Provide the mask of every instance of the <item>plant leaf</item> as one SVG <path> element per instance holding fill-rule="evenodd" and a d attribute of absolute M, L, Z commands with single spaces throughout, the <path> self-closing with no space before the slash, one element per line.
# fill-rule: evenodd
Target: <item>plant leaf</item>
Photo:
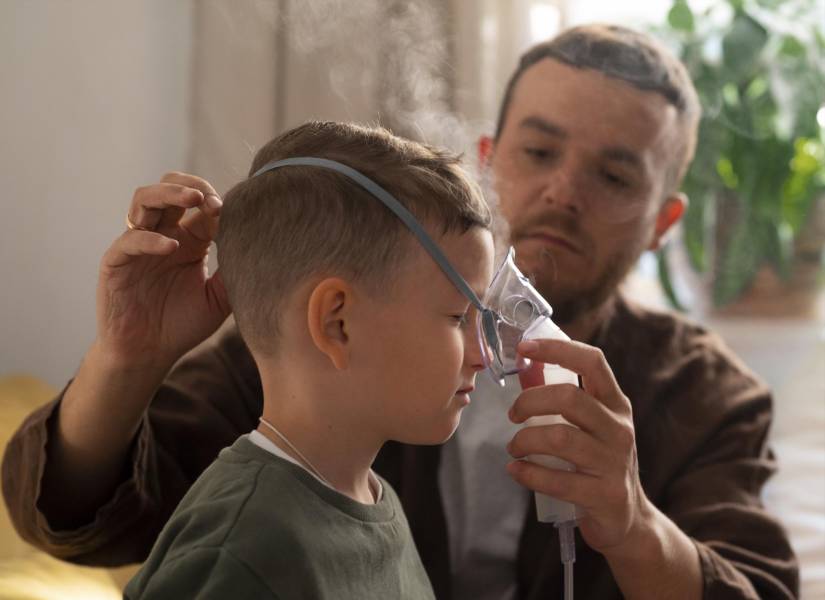
<path fill-rule="evenodd" d="M 667 258 L 668 246 L 663 246 L 656 254 L 658 273 L 663 292 L 673 308 L 682 312 L 686 311 L 685 307 L 680 301 L 676 293 L 672 283 L 670 266 Z"/>
<path fill-rule="evenodd" d="M 720 250 L 720 259 L 713 283 L 713 298 L 715 306 L 723 306 L 733 301 L 744 291 L 755 275 L 761 263 L 763 256 L 760 245 L 755 239 L 755 231 L 751 219 L 742 219 L 737 225 L 733 236 L 726 248 Z"/>
<path fill-rule="evenodd" d="M 675 30 L 690 33 L 694 32 L 694 16 L 692 11 L 685 0 L 676 0 L 669 11 L 667 17 L 669 25 Z"/>
<path fill-rule="evenodd" d="M 764 27 L 746 13 L 740 11 L 734 18 L 731 28 L 722 40 L 723 52 L 723 62 L 729 73 L 739 75 L 733 80 L 738 82 L 750 76 L 759 60 L 762 51 L 768 41 L 768 34 Z"/>
<path fill-rule="evenodd" d="M 795 37 L 787 34 L 783 39 L 778 52 L 783 56 L 796 59 L 805 57 L 806 51 L 806 47 Z"/>

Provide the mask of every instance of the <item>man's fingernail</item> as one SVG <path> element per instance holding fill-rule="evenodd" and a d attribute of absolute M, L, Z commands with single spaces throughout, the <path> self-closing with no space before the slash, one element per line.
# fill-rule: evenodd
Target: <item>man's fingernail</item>
<path fill-rule="evenodd" d="M 215 194 L 210 193 L 205 195 L 204 199 L 207 206 L 213 209 L 218 209 L 222 207 L 222 202 L 220 198 Z"/>
<path fill-rule="evenodd" d="M 537 351 L 539 347 L 538 341 L 530 340 L 520 342 L 518 346 L 518 350 L 523 353 L 527 353 Z"/>
<path fill-rule="evenodd" d="M 517 421 L 517 416 L 514 408 L 512 407 L 511 407 L 508 412 L 508 417 L 511 422 L 516 423 Z"/>

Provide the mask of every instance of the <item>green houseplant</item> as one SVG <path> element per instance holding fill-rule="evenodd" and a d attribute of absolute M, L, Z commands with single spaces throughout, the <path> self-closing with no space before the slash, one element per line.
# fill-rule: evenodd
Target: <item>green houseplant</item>
<path fill-rule="evenodd" d="M 698 13 L 686 0 L 675 0 L 668 14 L 667 24 L 655 32 L 673 44 L 694 80 L 703 108 L 696 157 L 682 185 L 690 200 L 683 222 L 682 241 L 691 267 L 707 281 L 709 299 L 714 307 L 728 306 L 748 291 L 760 273 L 769 268 L 779 278 L 790 278 L 795 260 L 814 261 L 814 270 L 821 276 L 821 241 L 800 248 L 799 240 L 825 193 L 825 2 L 821 0 L 726 0 Z M 666 249 L 658 255 L 660 280 L 672 304 L 682 309 Z"/>

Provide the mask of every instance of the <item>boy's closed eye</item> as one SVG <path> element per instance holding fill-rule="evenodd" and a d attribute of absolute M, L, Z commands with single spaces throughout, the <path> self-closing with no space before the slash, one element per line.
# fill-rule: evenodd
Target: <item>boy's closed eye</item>
<path fill-rule="evenodd" d="M 473 324 L 477 313 L 477 309 L 471 305 L 467 305 L 462 312 L 457 312 L 451 315 L 450 317 L 458 327 L 464 327 Z"/>
<path fill-rule="evenodd" d="M 451 320 L 452 318 L 457 326 L 463 326 L 469 322 L 469 316 L 467 312 L 461 314 L 457 314 L 451 315 Z"/>

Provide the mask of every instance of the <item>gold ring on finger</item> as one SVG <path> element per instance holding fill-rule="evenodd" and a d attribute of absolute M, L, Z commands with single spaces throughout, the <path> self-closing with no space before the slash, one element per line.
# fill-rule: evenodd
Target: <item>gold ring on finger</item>
<path fill-rule="evenodd" d="M 131 220 L 130 216 L 127 211 L 126 220 L 126 225 L 129 230 L 151 231 L 151 229 L 141 226 L 137 225 Z"/>

